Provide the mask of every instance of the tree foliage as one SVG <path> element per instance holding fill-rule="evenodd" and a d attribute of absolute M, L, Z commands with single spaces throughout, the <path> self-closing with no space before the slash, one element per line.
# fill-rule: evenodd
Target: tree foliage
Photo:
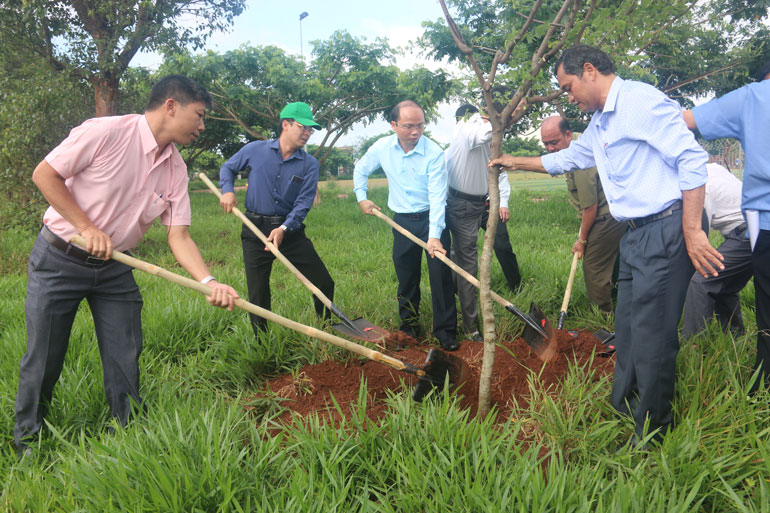
<path fill-rule="evenodd" d="M 244 0 L 167 0 L 154 2 L 143 0 L 5 0 L 0 6 L 0 29 L 15 46 L 32 51 L 45 58 L 55 71 L 67 71 L 88 82 L 93 87 L 96 116 L 114 114 L 120 80 L 136 53 L 141 50 L 157 51 L 191 46 L 199 48 L 213 31 L 226 29 L 243 9 Z"/>
<path fill-rule="evenodd" d="M 274 46 L 255 47 L 247 46 L 221 54 L 211 52 L 201 55 L 175 54 L 166 61 L 164 69 L 181 71 L 197 79 L 207 87 L 214 97 L 215 103 L 205 135 L 197 142 L 201 145 L 217 146 L 223 155 L 233 154 L 245 140 L 267 139 L 275 135 L 281 109 L 289 102 L 302 101 L 310 105 L 316 120 L 324 129 L 323 139 L 313 152 L 322 165 L 339 139 L 357 123 L 368 124 L 389 111 L 396 103 L 404 99 L 413 99 L 423 105 L 428 116 L 435 114 L 437 104 L 454 90 L 455 84 L 444 71 L 432 72 L 422 67 L 402 71 L 394 64 L 396 53 L 384 40 L 378 39 L 371 43 L 339 30 L 327 40 L 313 42 L 312 61 L 308 64 Z"/>

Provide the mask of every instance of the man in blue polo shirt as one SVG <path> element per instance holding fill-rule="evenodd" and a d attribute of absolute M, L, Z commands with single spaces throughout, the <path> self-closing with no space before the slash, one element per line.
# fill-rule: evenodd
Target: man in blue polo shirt
<path fill-rule="evenodd" d="M 303 222 L 312 205 L 317 189 L 319 162 L 303 149 L 314 128 L 321 128 L 314 120 L 309 106 L 301 101 L 288 105 L 280 112 L 279 139 L 249 142 L 227 161 L 220 170 L 220 184 L 223 194 L 220 202 L 225 211 L 231 212 L 237 201 L 234 191 L 234 180 L 238 172 L 249 168 L 248 187 L 245 201 L 246 215 L 267 237 L 291 263 L 328 297 L 333 300 L 334 282 L 310 240 L 306 236 Z M 271 298 L 269 280 L 274 256 L 248 227 L 244 225 L 241 234 L 242 245 L 249 297 L 249 302 L 270 310 Z M 266 329 L 266 319 L 249 313 L 255 335 Z M 320 318 L 330 319 L 332 313 L 314 296 L 315 309 Z"/>
<path fill-rule="evenodd" d="M 425 120 L 423 109 L 416 102 L 404 101 L 395 106 L 389 116 L 395 134 L 376 141 L 356 164 L 354 171 L 354 191 L 362 213 L 373 215 L 373 209 L 381 209 L 367 198 L 367 181 L 370 174 L 381 167 L 388 178 L 389 195 L 388 207 L 395 212 L 394 221 L 428 243 L 428 267 L 433 309 L 433 334 L 445 350 L 456 350 L 459 346 L 456 337 L 457 314 L 451 272 L 447 266 L 433 257 L 436 252 L 446 253 L 444 246 L 449 247 L 450 239 L 445 224 L 445 209 L 448 183 L 443 151 L 437 144 L 423 135 Z M 401 321 L 400 329 L 411 336 L 418 336 L 421 268 L 421 248 L 394 230 L 393 258 L 398 284 L 397 294 Z"/>
<path fill-rule="evenodd" d="M 756 316 L 758 331 L 756 369 L 760 369 L 759 376 L 749 392 L 753 395 L 763 382 L 765 387 L 770 386 L 770 129 L 770 59 L 755 74 L 756 82 L 744 86 L 721 97 L 682 113 L 689 128 L 698 129 L 703 137 L 708 140 L 723 137 L 731 137 L 740 140 L 745 153 L 745 167 L 744 171 L 741 208 L 747 221 L 749 233 L 755 233 L 757 237 L 752 237 L 752 265 L 754 273 Z"/>
<path fill-rule="evenodd" d="M 712 248 L 702 227 L 707 155 L 684 125 L 678 104 L 650 85 L 621 79 L 615 75 L 614 62 L 600 49 L 584 45 L 576 45 L 564 52 L 555 67 L 557 79 L 571 101 L 587 112 L 594 112 L 590 123 L 581 137 L 562 150 L 540 157 L 513 157 L 505 155 L 490 162 L 508 168 L 546 172 L 553 175 L 596 166 L 613 216 L 618 220 L 627 222 L 629 229 L 622 237 L 620 247 L 621 255 L 615 323 L 617 357 L 611 400 L 617 410 L 634 418 L 636 426 L 632 444 L 640 442 L 646 426 L 660 438 L 673 424 L 672 408 L 677 354 L 679 349 L 678 328 L 688 284 L 694 268 L 700 273 L 716 275 L 723 267 L 720 254 Z"/>

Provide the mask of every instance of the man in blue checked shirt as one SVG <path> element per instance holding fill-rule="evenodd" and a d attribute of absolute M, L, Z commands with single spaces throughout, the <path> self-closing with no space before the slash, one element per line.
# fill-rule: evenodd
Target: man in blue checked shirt
<path fill-rule="evenodd" d="M 373 215 L 373 210 L 381 208 L 366 198 L 368 176 L 380 167 L 384 170 L 388 180 L 389 192 L 388 207 L 395 212 L 394 221 L 428 243 L 428 267 L 433 309 L 433 333 L 444 349 L 452 351 L 459 347 L 456 337 L 457 314 L 451 272 L 447 266 L 434 258 L 436 252 L 446 253 L 444 246 L 449 247 L 450 239 L 445 224 L 445 208 L 447 193 L 447 173 L 442 149 L 434 142 L 423 135 L 425 120 L 423 109 L 416 102 L 404 101 L 395 106 L 389 116 L 395 134 L 378 140 L 356 164 L 354 171 L 354 191 L 362 213 Z M 401 323 L 400 329 L 411 336 L 419 337 L 419 314 L 422 249 L 394 229 L 393 258 L 398 284 L 397 293 Z"/>
<path fill-rule="evenodd" d="M 685 124 L 678 104 L 650 85 L 621 79 L 615 75 L 614 63 L 604 51 L 585 45 L 576 45 L 564 52 L 554 68 L 560 85 L 571 101 L 585 111 L 594 113 L 586 132 L 566 149 L 541 157 L 514 157 L 507 155 L 492 160 L 490 165 L 555 174 L 596 166 L 613 216 L 630 227 L 621 239 L 620 252 L 621 256 L 615 324 L 617 356 L 611 402 L 620 413 L 632 415 L 637 426 L 631 445 L 639 443 L 647 428 L 658 440 L 671 428 L 673 421 L 671 403 L 674 394 L 675 362 L 679 347 L 678 326 L 689 281 L 694 269 L 703 275 L 715 275 L 722 269 L 721 256 L 709 243 L 703 227 L 703 211 L 708 155 L 697 143 Z"/>
<path fill-rule="evenodd" d="M 318 161 L 303 149 L 314 129 L 321 127 L 314 121 L 310 106 L 301 102 L 287 104 L 281 112 L 278 139 L 252 142 L 245 145 L 221 167 L 219 183 L 223 193 L 220 204 L 229 213 L 237 204 L 234 188 L 234 179 L 241 170 L 249 169 L 247 191 L 245 201 L 246 215 L 267 237 L 292 264 L 328 297 L 333 300 L 334 282 L 310 240 L 305 234 L 304 220 L 313 203 L 317 188 L 319 165 Z M 250 302 L 270 310 L 271 295 L 269 282 L 274 256 L 248 227 L 244 225 L 241 233 L 242 247 Z M 266 329 L 267 321 L 261 317 L 249 313 L 255 336 Z M 313 297 L 317 315 L 328 320 L 332 316 L 317 297 Z"/>
<path fill-rule="evenodd" d="M 751 396 L 758 391 L 763 382 L 765 388 L 770 387 L 770 128 L 770 59 L 753 74 L 757 82 L 746 85 L 719 98 L 682 113 L 689 128 L 699 130 L 702 136 L 709 140 L 722 137 L 732 137 L 740 140 L 745 153 L 746 160 L 743 181 L 741 208 L 747 220 L 749 232 L 756 234 L 751 241 L 755 291 L 756 313 L 758 332 L 755 370 L 759 369 L 759 375 L 749 392 Z"/>

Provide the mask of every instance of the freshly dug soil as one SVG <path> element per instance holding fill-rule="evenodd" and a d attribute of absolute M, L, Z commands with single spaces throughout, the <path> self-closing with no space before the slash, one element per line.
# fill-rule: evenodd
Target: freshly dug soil
<path fill-rule="evenodd" d="M 367 382 L 367 416 L 377 422 L 387 411 L 385 402 L 387 390 L 408 394 L 417 380 L 414 375 L 392 369 L 382 363 L 361 359 L 344 363 L 329 361 L 303 367 L 293 374 L 280 376 L 267 382 L 265 389 L 259 395 L 275 395 L 285 399 L 281 404 L 289 409 L 276 419 L 280 422 L 292 422 L 292 412 L 303 417 L 315 413 L 325 422 L 337 423 L 342 419 L 331 398 L 332 394 L 345 416 L 349 418 L 351 406 L 356 404 L 362 379 Z M 521 406 L 527 405 L 529 391 L 527 380 L 532 371 L 540 374 L 539 386 L 557 391 L 570 363 L 582 366 L 588 365 L 592 352 L 603 355 L 607 348 L 589 332 L 572 332 L 556 330 L 560 351 L 554 360 L 545 364 L 538 359 L 523 339 L 505 342 L 496 351 L 492 385 L 492 401 L 499 411 L 498 420 L 504 422 L 516 402 Z M 470 368 L 470 378 L 455 392 L 462 396 L 459 404 L 475 415 L 478 405 L 478 387 L 483 355 L 483 342 L 464 341 L 459 349 L 451 353 L 465 361 Z M 386 339 L 382 351 L 405 362 L 421 367 L 431 346 L 417 345 L 417 341 L 398 331 Z M 608 374 L 614 370 L 615 357 L 597 356 L 591 364 L 599 377 Z M 403 346 L 404 350 L 392 350 Z"/>

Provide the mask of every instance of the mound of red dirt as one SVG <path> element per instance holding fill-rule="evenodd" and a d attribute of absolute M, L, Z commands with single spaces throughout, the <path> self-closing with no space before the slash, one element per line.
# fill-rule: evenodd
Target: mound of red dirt
<path fill-rule="evenodd" d="M 355 360 L 345 363 L 330 361 L 306 366 L 293 374 L 280 376 L 267 382 L 265 389 L 260 395 L 275 395 L 285 399 L 281 404 L 289 409 L 276 420 L 280 422 L 291 422 L 293 412 L 303 417 L 316 412 L 324 422 L 338 423 L 342 417 L 331 399 L 332 394 L 345 416 L 349 418 L 352 405 L 356 405 L 362 380 L 366 381 L 367 393 L 367 417 L 376 421 L 386 413 L 386 390 L 408 394 L 417 380 L 415 376 L 370 360 Z M 560 352 L 551 362 L 543 363 L 535 355 L 523 339 L 505 342 L 496 350 L 492 386 L 492 401 L 499 411 L 498 420 L 505 420 L 516 402 L 521 406 L 527 405 L 529 391 L 528 378 L 533 371 L 539 375 L 538 386 L 557 390 L 570 364 L 581 366 L 589 365 L 596 370 L 596 377 L 611 373 L 614 368 L 614 357 L 598 356 L 591 362 L 591 353 L 604 354 L 607 348 L 589 332 L 556 331 Z M 457 351 L 450 353 L 466 361 L 470 370 L 470 378 L 456 391 L 461 397 L 460 404 L 474 415 L 478 406 L 478 387 L 483 355 L 483 343 L 465 341 Z M 383 352 L 418 367 L 422 366 L 431 347 L 417 345 L 414 339 L 401 333 L 394 334 L 385 341 Z M 395 346 L 405 346 L 403 350 L 391 351 Z"/>

